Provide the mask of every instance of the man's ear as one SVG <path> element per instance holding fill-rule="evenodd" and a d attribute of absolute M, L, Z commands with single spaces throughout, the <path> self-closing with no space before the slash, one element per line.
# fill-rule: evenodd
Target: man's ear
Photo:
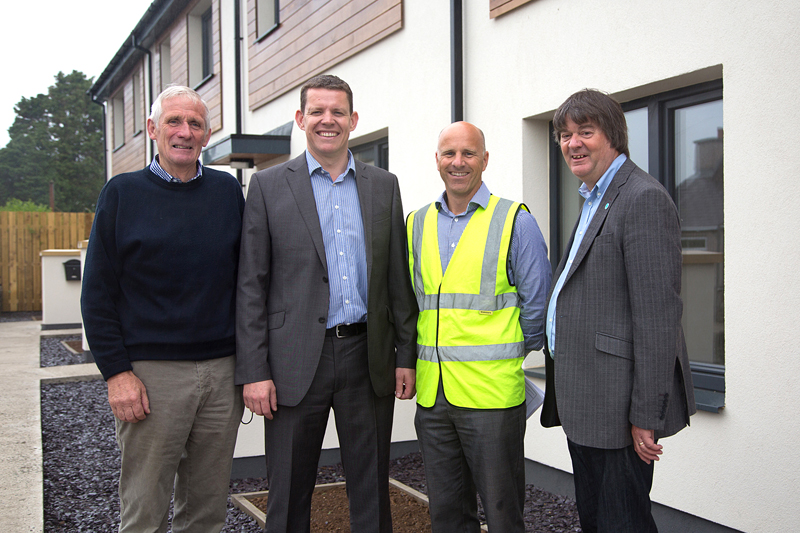
<path fill-rule="evenodd" d="M 295 116 L 295 120 L 299 128 L 303 131 L 305 131 L 304 121 L 303 120 L 304 116 L 302 111 L 301 110 L 297 110 Z"/>

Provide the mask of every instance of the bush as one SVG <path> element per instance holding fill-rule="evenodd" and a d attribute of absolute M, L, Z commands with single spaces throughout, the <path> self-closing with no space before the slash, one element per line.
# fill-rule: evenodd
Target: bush
<path fill-rule="evenodd" d="M 14 198 L 12 198 L 7 201 L 5 205 L 0 206 L 0 211 L 10 211 L 17 212 L 21 211 L 28 212 L 50 212 L 50 208 L 48 206 L 37 204 L 30 200 L 24 201 Z"/>

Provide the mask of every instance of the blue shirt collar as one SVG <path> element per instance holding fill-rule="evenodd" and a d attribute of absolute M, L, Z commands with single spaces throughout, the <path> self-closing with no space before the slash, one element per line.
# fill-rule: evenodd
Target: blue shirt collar
<path fill-rule="evenodd" d="M 323 168 L 321 164 L 313 157 L 309 150 L 305 150 L 307 166 L 308 166 L 309 176 L 313 175 L 317 171 L 329 175 Z M 353 176 L 355 176 L 355 170 L 354 159 L 349 149 L 348 152 L 348 164 L 346 169 L 342 176 L 337 176 L 334 181 L 338 181 L 340 177 L 345 176 L 351 171 Z"/>
<path fill-rule="evenodd" d="M 490 199 L 491 194 L 488 188 L 483 181 L 481 185 L 468 204 L 467 210 L 463 213 L 457 213 L 455 214 L 450 211 L 446 203 L 446 190 L 439 196 L 435 202 L 437 209 L 441 212 L 450 216 L 459 216 L 475 210 L 479 207 L 486 209 Z"/>
<path fill-rule="evenodd" d="M 163 169 L 158 161 L 159 157 L 157 153 L 149 167 L 152 172 L 166 181 L 172 183 L 183 183 L 180 179 L 173 176 Z M 185 183 L 190 182 L 201 177 L 203 168 L 202 164 L 198 159 L 197 164 L 197 170 L 195 176 Z"/>
<path fill-rule="evenodd" d="M 593 189 L 589 190 L 583 182 L 579 189 L 579 193 L 585 198 L 596 195 L 597 198 L 601 198 L 605 192 L 618 170 L 627 159 L 627 158 L 624 154 L 620 154 L 612 163 L 600 179 L 595 185 Z"/>

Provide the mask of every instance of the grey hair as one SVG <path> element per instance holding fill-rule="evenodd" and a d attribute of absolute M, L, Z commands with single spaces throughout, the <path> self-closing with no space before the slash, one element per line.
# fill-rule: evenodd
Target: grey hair
<path fill-rule="evenodd" d="M 162 91 L 153 103 L 151 108 L 151 112 L 149 118 L 157 127 L 162 113 L 162 105 L 164 101 L 180 97 L 187 98 L 193 102 L 202 105 L 204 112 L 203 121 L 204 119 L 204 135 L 210 131 L 209 116 L 209 110 L 208 106 L 198 93 L 189 87 L 177 85 L 171 85 Z"/>

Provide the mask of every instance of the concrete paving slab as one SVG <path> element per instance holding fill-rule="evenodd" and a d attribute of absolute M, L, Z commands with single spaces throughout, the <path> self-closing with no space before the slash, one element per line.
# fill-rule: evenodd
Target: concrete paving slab
<path fill-rule="evenodd" d="M 40 383 L 101 378 L 94 364 L 70 365 L 45 368 L 40 367 L 40 351 L 41 321 L 0 322 L 0 429 L 0 523 L 3 531 L 39 533 L 43 531 L 43 489 L 41 423 Z M 47 331 L 45 335 L 70 334 L 81 330 Z"/>

